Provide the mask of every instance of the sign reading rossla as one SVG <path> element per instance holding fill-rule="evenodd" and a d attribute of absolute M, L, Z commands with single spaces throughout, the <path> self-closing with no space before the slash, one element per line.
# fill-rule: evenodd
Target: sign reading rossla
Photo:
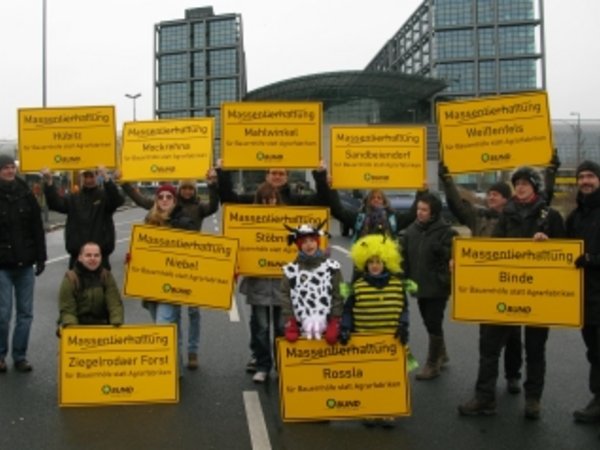
<path fill-rule="evenodd" d="M 47 168 L 58 171 L 86 169 L 101 166 L 112 168 L 116 166 L 116 137 L 114 111 L 114 106 L 81 106 L 83 107 L 39 108 L 23 108 L 18 110 L 19 134 L 19 162 L 21 172 L 32 172 Z"/>
<path fill-rule="evenodd" d="M 240 103 L 223 103 L 221 110 L 221 151 L 223 168 L 249 169 L 286 168 L 315 168 L 319 166 L 321 158 L 321 126 L 322 104 L 314 102 L 242 102 Z"/>
<path fill-rule="evenodd" d="M 414 189 L 422 188 L 426 177 L 426 127 L 378 126 L 332 126 L 330 131 L 331 137 L 331 163 L 332 185 L 334 189 Z"/>
<path fill-rule="evenodd" d="M 478 98 L 462 101 L 442 102 L 437 104 L 437 119 L 439 130 L 441 158 L 451 173 L 477 172 L 510 169 L 524 165 L 543 166 L 549 164 L 553 153 L 552 132 L 548 108 L 548 98 L 545 92 L 517 94 Z"/>
<path fill-rule="evenodd" d="M 125 273 L 124 290 L 125 295 L 163 302 L 230 310 L 238 250 L 238 240 L 233 238 L 202 234 L 198 232 L 144 225 L 133 225 L 130 243 L 130 259 Z"/>
<path fill-rule="evenodd" d="M 106 326 L 69 326 L 61 330 L 59 365 L 59 406 L 64 407 L 73 406 L 120 405 L 146 403 L 175 403 L 179 401 L 177 350 L 177 332 L 174 324 L 148 326 L 126 325 L 120 327 Z"/>
<path fill-rule="evenodd" d="M 462 238 L 458 237 L 454 239 L 453 258 L 453 320 L 497 324 L 581 327 L 583 314 L 582 299 L 582 271 L 575 268 L 574 261 L 583 251 L 583 241 L 551 239 L 544 241 L 534 241 L 530 239 L 520 239 Z"/>
<path fill-rule="evenodd" d="M 238 273 L 242 275 L 253 276 L 278 277 L 282 276 L 282 266 L 294 260 L 298 253 L 296 245 L 287 245 L 287 237 L 289 233 L 284 224 L 294 228 L 304 224 L 309 224 L 316 227 L 325 222 L 321 229 L 327 232 L 329 220 L 329 208 L 307 207 L 225 204 L 223 208 L 223 229 L 225 235 L 240 239 Z M 327 239 L 323 237 L 320 242 L 322 250 L 327 247 Z"/>
<path fill-rule="evenodd" d="M 290 343 L 282 338 L 277 339 L 281 417 L 285 421 L 343 420 L 348 419 L 406 416 L 411 414 L 410 390 L 407 374 L 405 347 L 391 335 L 358 335 L 352 335 L 350 342 L 345 346 L 338 345 L 330 346 L 323 340 L 307 340 L 301 339 L 294 343 Z"/>
<path fill-rule="evenodd" d="M 214 118 L 210 117 L 184 119 L 128 122 L 124 124 L 121 157 L 122 180 L 127 181 L 153 181 L 188 179 L 204 179 L 212 160 Z"/>

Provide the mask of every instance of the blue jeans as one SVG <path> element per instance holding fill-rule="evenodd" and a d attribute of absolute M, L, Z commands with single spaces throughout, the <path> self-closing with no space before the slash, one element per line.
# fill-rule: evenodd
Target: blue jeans
<path fill-rule="evenodd" d="M 273 333 L 274 337 L 283 336 L 284 332 L 281 313 L 281 307 L 277 306 L 263 306 L 251 305 L 251 317 L 250 321 L 251 341 L 251 348 L 257 361 L 257 371 L 269 373 L 273 365 L 273 356 L 275 352 L 274 342 L 271 341 L 271 322 L 273 327 Z M 271 309 L 273 313 L 271 318 Z"/>
<path fill-rule="evenodd" d="M 9 347 L 9 331 L 11 320 L 13 305 L 13 290 L 14 290 L 16 310 L 16 320 L 12 338 L 12 358 L 15 363 L 26 359 L 28 345 L 33 315 L 34 275 L 33 266 L 23 268 L 7 270 L 0 270 L 0 359 L 5 359 L 8 353 Z"/>
<path fill-rule="evenodd" d="M 156 324 L 177 324 L 177 348 L 180 376 L 183 374 L 184 363 L 183 362 L 183 342 L 181 328 L 181 307 L 179 306 L 166 303 L 152 302 L 148 302 L 146 306 L 150 313 L 153 320 Z"/>
<path fill-rule="evenodd" d="M 189 322 L 188 335 L 188 353 L 198 353 L 200 336 L 200 327 L 201 317 L 199 308 L 195 307 L 187 307 L 188 313 Z"/>

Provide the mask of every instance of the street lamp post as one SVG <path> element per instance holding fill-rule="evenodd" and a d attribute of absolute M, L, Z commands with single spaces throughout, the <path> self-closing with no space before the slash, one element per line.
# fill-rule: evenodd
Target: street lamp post
<path fill-rule="evenodd" d="M 47 35 L 47 4 L 46 0 L 43 0 L 42 7 L 42 106 L 45 108 L 47 105 L 47 45 L 46 39 Z"/>
<path fill-rule="evenodd" d="M 136 93 L 138 94 L 125 94 L 125 98 L 126 97 L 132 100 L 133 106 L 133 120 L 135 123 L 136 119 L 136 102 L 139 97 L 141 97 L 141 93 Z"/>
<path fill-rule="evenodd" d="M 570 115 L 575 117 L 576 115 L 577 119 L 575 131 L 576 137 L 576 166 L 579 166 L 581 159 L 582 142 L 581 123 L 581 114 L 578 112 L 571 112 Z"/>

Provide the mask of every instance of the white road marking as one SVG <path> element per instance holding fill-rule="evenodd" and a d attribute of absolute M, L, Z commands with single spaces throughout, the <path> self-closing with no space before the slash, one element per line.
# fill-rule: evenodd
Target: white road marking
<path fill-rule="evenodd" d="M 240 320 L 239 311 L 238 311 L 236 299 L 234 295 L 232 297 L 232 305 L 230 310 L 229 311 L 229 318 L 231 322 L 239 322 Z"/>
<path fill-rule="evenodd" d="M 258 394 L 256 391 L 244 391 L 243 396 L 246 414 L 250 435 L 252 447 L 252 450 L 271 450 L 271 447 L 264 417 Z"/>
<path fill-rule="evenodd" d="M 336 245 L 332 245 L 331 247 L 336 250 L 346 255 L 349 255 L 350 253 L 351 252 L 347 249 L 343 247 Z"/>

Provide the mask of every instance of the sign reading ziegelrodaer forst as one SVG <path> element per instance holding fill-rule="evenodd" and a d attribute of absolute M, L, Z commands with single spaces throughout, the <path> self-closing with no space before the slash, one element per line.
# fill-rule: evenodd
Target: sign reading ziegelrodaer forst
<path fill-rule="evenodd" d="M 61 329 L 59 365 L 59 405 L 64 406 L 118 405 L 142 403 L 175 403 L 179 401 L 176 325 L 169 324 L 148 326 L 126 325 L 121 327 L 105 326 L 72 326 Z"/>
<path fill-rule="evenodd" d="M 453 254 L 453 316 L 455 320 L 497 324 L 581 327 L 583 314 L 582 299 L 582 270 L 575 268 L 574 261 L 583 251 L 583 241 L 551 239 L 544 241 L 535 241 L 529 239 L 460 238 L 454 239 Z"/>
<path fill-rule="evenodd" d="M 234 283 L 234 275 L 237 262 L 238 242 L 235 238 L 202 234 L 198 232 L 144 225 L 133 225 L 129 252 L 130 258 L 126 268 L 124 286 L 124 295 L 162 302 L 230 310 Z"/>
<path fill-rule="evenodd" d="M 54 108 L 22 108 L 18 110 L 19 134 L 19 151 L 20 171 L 31 172 L 47 168 L 58 171 L 83 169 L 101 166 L 112 168 L 116 166 L 116 137 L 114 111 L 114 106 L 86 106 L 86 107 Z"/>
<path fill-rule="evenodd" d="M 439 130 L 441 158 L 451 173 L 477 172 L 515 168 L 524 165 L 544 166 L 549 164 L 553 152 L 552 135 L 547 96 L 545 92 L 517 94 L 478 98 L 462 101 L 442 102 L 437 104 L 437 119 Z"/>
<path fill-rule="evenodd" d="M 240 243 L 238 273 L 242 275 L 278 277 L 282 276 L 282 266 L 294 260 L 298 252 L 296 245 L 287 246 L 287 237 L 289 233 L 284 224 L 294 228 L 302 224 L 309 224 L 316 227 L 325 222 L 322 230 L 327 232 L 329 221 L 329 209 L 320 207 L 304 207 L 282 206 L 225 204 L 223 208 L 223 229 L 226 236 L 237 238 Z M 321 241 L 321 248 L 325 249 L 327 245 L 325 237 Z"/>
<path fill-rule="evenodd" d="M 405 347 L 391 335 L 357 335 L 352 336 L 347 346 L 336 345 L 330 346 L 323 340 L 301 340 L 291 343 L 282 338 L 277 339 L 281 417 L 285 421 L 342 420 L 347 419 L 385 417 L 410 415 L 411 411 L 409 385 L 407 375 Z"/>
<path fill-rule="evenodd" d="M 331 165 L 332 187 L 336 189 L 405 189 L 422 188 L 426 175 L 426 127 L 378 126 L 331 126 Z"/>
<path fill-rule="evenodd" d="M 321 158 L 321 126 L 322 104 L 313 102 L 242 102 L 238 103 L 223 103 L 221 110 L 221 144 L 222 164 L 223 168 L 254 169 L 265 169 L 274 167 L 287 168 L 314 168 L 319 166 Z"/>
<path fill-rule="evenodd" d="M 123 131 L 123 142 L 121 154 L 121 168 L 123 180 L 155 180 L 204 179 L 205 175 L 211 164 L 213 151 L 214 117 L 171 120 L 141 121 L 125 123 Z"/>

